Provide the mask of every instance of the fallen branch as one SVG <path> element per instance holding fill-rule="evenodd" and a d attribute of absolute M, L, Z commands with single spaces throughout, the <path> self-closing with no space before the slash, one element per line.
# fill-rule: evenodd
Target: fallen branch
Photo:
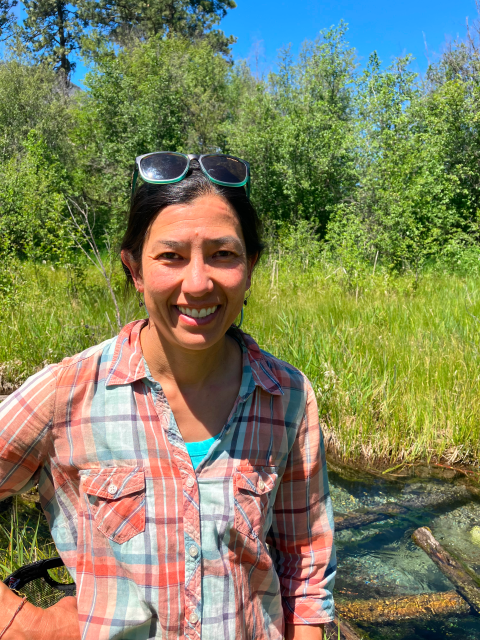
<path fill-rule="evenodd" d="M 368 509 L 364 509 L 335 516 L 335 527 L 336 531 L 359 527 L 383 520 L 383 519 L 403 515 L 415 510 L 434 509 L 448 505 L 464 503 L 472 499 L 472 492 L 467 488 L 463 486 L 457 486 L 451 492 L 441 496 L 424 493 L 412 499 L 396 503 L 385 503 L 379 506 Z"/>
<path fill-rule="evenodd" d="M 422 548 L 437 566 L 452 583 L 455 587 L 457 591 L 476 612 L 480 614 L 480 588 L 463 566 L 444 549 L 434 537 L 428 528 L 423 527 L 416 530 L 412 536 L 413 541 L 421 548 Z"/>
<path fill-rule="evenodd" d="M 360 599 L 341 602 L 336 601 L 336 610 L 341 617 L 368 624 L 379 623 L 390 623 L 412 619 L 428 620 L 435 617 L 467 614 L 471 611 L 470 607 L 456 591 L 452 590 L 447 592 L 365 600 Z"/>
<path fill-rule="evenodd" d="M 407 513 L 409 510 L 396 503 L 388 503 L 376 508 L 362 511 L 352 512 L 342 515 L 338 515 L 334 517 L 336 531 L 360 527 L 369 524 L 388 518 Z"/>

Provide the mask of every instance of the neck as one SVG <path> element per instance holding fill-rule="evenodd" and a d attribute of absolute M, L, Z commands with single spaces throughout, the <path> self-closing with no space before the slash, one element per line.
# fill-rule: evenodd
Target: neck
<path fill-rule="evenodd" d="M 166 378 L 174 381 L 178 387 L 184 387 L 201 386 L 221 371 L 232 352 L 239 349 L 233 340 L 226 336 L 221 340 L 207 349 L 195 350 L 180 348 L 171 344 L 160 334 L 150 319 L 148 323 L 141 332 L 140 338 L 143 354 L 154 379 L 160 382 Z"/>

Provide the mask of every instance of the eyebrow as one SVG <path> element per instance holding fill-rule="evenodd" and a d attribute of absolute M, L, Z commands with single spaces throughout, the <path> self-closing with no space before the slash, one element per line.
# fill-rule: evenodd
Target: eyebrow
<path fill-rule="evenodd" d="M 239 238 L 234 236 L 225 236 L 208 240 L 207 243 L 216 246 L 220 246 L 228 244 L 241 245 L 241 242 Z M 165 246 L 171 249 L 175 250 L 186 246 L 187 243 L 179 241 L 164 239 L 158 240 L 154 243 L 154 248 L 160 245 Z"/>

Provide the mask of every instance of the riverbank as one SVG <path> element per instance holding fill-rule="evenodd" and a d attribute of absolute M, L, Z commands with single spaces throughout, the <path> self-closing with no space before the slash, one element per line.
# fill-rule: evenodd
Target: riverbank
<path fill-rule="evenodd" d="M 480 376 L 480 279 L 430 273 L 417 278 L 406 276 L 395 278 L 383 273 L 368 274 L 325 264 L 307 268 L 286 260 L 282 263 L 268 262 L 258 269 L 245 315 L 244 329 L 253 335 L 263 348 L 302 369 L 312 382 L 318 401 L 327 450 L 331 459 L 383 472 L 404 473 L 414 465 L 441 465 L 448 473 L 450 467 L 480 472 L 480 404 L 477 399 Z M 112 301 L 100 277 L 92 270 L 77 278 L 66 270 L 54 270 L 48 265 L 25 265 L 14 303 L 1 307 L 0 364 L 0 393 L 8 393 L 37 369 L 116 334 Z M 124 322 L 143 316 L 133 296 L 125 292 L 121 272 L 114 271 L 113 282 Z"/>

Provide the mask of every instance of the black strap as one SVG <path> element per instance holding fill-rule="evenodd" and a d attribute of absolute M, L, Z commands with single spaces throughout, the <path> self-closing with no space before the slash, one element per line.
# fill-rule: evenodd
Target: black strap
<path fill-rule="evenodd" d="M 18 569 L 7 577 L 3 582 L 12 590 L 19 591 L 26 585 L 31 582 L 42 577 L 48 585 L 54 589 L 63 592 L 66 596 L 75 595 L 76 587 L 75 583 L 69 584 L 63 584 L 56 581 L 49 575 L 48 570 L 58 568 L 65 565 L 60 557 L 53 557 L 23 566 Z"/>

